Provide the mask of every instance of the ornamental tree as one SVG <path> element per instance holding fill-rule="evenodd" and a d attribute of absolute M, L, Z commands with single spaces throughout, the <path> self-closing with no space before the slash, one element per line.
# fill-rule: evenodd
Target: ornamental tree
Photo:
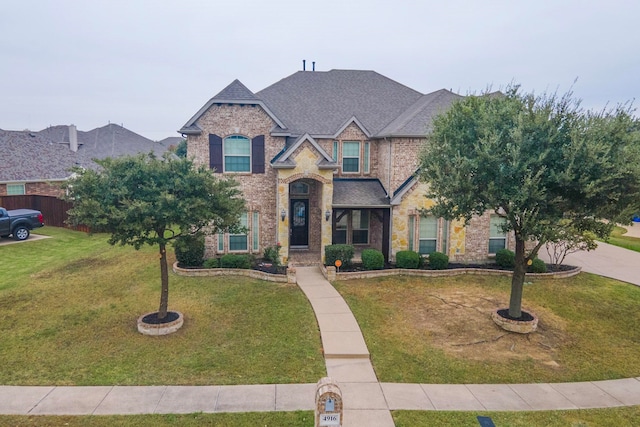
<path fill-rule="evenodd" d="M 101 167 L 97 170 L 75 169 L 75 176 L 63 186 L 67 191 L 66 198 L 74 203 L 68 212 L 70 225 L 85 224 L 93 231 L 110 233 L 109 244 L 131 245 L 137 250 L 146 244 L 159 246 L 161 281 L 161 298 L 157 316 L 159 320 L 166 318 L 168 306 L 168 271 L 166 249 L 168 243 L 182 236 L 199 233 L 215 233 L 224 229 L 238 227 L 240 215 L 244 208 L 244 200 L 239 197 L 240 193 L 234 181 L 218 179 L 205 167 L 195 168 L 191 161 L 167 155 L 160 159 L 152 154 L 93 160 Z"/>
<path fill-rule="evenodd" d="M 607 239 L 613 223 L 629 223 L 634 212 L 640 209 L 640 128 L 629 107 L 625 106 L 599 112 L 584 111 L 570 93 L 563 96 L 520 94 L 518 86 L 508 88 L 505 94 L 485 94 L 467 97 L 436 118 L 419 159 L 419 178 L 429 184 L 428 196 L 436 202 L 430 213 L 450 219 L 463 219 L 467 222 L 474 216 L 491 210 L 505 219 L 504 231 L 513 231 L 515 238 L 515 268 L 512 276 L 509 317 L 520 319 L 523 285 L 528 262 L 534 259 L 542 246 L 566 233 L 594 233 L 599 239 Z"/>

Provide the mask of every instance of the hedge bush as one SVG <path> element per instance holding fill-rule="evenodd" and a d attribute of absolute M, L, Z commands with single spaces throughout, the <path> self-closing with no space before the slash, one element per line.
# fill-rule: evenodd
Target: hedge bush
<path fill-rule="evenodd" d="M 376 270 L 383 269 L 385 264 L 384 256 L 381 251 L 374 249 L 364 249 L 361 254 L 362 262 L 363 266 L 365 270 Z"/>
<path fill-rule="evenodd" d="M 251 269 L 251 258 L 249 255 L 231 254 L 224 254 L 220 259 L 220 267 L 225 268 L 230 268 Z"/>
<path fill-rule="evenodd" d="M 197 267 L 202 266 L 204 260 L 205 244 L 204 236 L 201 234 L 196 234 L 194 235 L 184 235 L 178 238 L 173 242 L 176 258 L 180 266 L 187 267 Z"/>
<path fill-rule="evenodd" d="M 449 258 L 445 253 L 435 251 L 429 254 L 429 268 L 436 270 L 443 270 L 447 268 L 449 263 Z"/>
<path fill-rule="evenodd" d="M 208 269 L 215 268 L 219 268 L 220 264 L 219 259 L 217 258 L 208 258 L 210 259 L 206 259 L 203 264 L 203 267 Z"/>
<path fill-rule="evenodd" d="M 542 260 L 538 258 L 534 258 L 531 265 L 528 267 L 528 271 L 532 273 L 545 273 L 547 272 L 547 268 L 546 263 Z"/>
<path fill-rule="evenodd" d="M 399 251 L 396 255 L 396 264 L 397 268 L 415 269 L 419 268 L 421 260 L 421 255 L 414 251 L 404 250 L 406 251 Z"/>
<path fill-rule="evenodd" d="M 263 258 L 267 261 L 271 262 L 276 267 L 280 266 L 280 252 L 281 246 L 279 243 L 275 246 L 271 246 L 264 249 Z"/>
<path fill-rule="evenodd" d="M 347 266 L 351 265 L 352 259 L 354 255 L 354 248 L 352 245 L 340 244 L 333 245 L 329 245 L 325 246 L 325 265 L 330 266 L 334 266 L 337 259 L 341 260 L 343 266 Z"/>
<path fill-rule="evenodd" d="M 511 269 L 515 267 L 515 254 L 513 251 L 506 249 L 501 249 L 496 253 L 495 260 L 496 264 L 501 267 Z"/>

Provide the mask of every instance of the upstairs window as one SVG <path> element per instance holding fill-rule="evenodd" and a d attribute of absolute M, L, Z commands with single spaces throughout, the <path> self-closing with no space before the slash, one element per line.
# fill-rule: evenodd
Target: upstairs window
<path fill-rule="evenodd" d="M 356 173 L 360 172 L 360 142 L 354 141 L 349 142 L 343 142 L 342 153 L 342 168 L 343 172 L 348 173 Z"/>
<path fill-rule="evenodd" d="M 251 141 L 247 138 L 242 136 L 234 135 L 224 139 L 223 147 L 224 153 L 224 168 L 225 172 L 251 172 Z"/>
<path fill-rule="evenodd" d="M 497 215 L 491 215 L 490 220 L 490 235 L 488 248 L 489 254 L 496 254 L 500 250 L 506 248 L 506 233 L 503 228 L 506 224 L 506 219 L 501 217 Z"/>

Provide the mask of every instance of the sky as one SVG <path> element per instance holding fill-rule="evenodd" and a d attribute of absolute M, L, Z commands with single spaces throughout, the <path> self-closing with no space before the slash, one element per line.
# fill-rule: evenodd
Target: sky
<path fill-rule="evenodd" d="M 85 131 L 114 122 L 153 140 L 179 135 L 176 131 L 212 97 L 237 78 L 254 93 L 302 69 L 302 61 L 315 62 L 316 72 L 337 69 L 373 70 L 425 94 L 443 88 L 465 95 L 518 83 L 524 92 L 572 92 L 585 109 L 601 110 L 640 98 L 640 2 L 633 0 L 483 0 L 312 0 L 157 0 L 149 1 L 137 0 L 0 0 L 0 129 L 38 131 L 51 125 L 72 124 Z"/>

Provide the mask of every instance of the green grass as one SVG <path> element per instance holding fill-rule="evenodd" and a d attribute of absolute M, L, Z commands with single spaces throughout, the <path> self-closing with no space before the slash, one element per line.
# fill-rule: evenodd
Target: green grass
<path fill-rule="evenodd" d="M 200 413 L 180 415 L 144 415 L 122 416 L 0 416 L 0 425 L 21 427 L 26 426 L 34 427 L 55 426 L 86 427 L 109 427 L 113 426 L 126 427 L 148 426 L 159 427 L 169 426 L 192 427 L 206 426 L 215 427 L 243 427 L 247 426 L 264 427 L 308 427 L 313 426 L 314 420 L 313 411 L 298 411 L 296 412 L 239 413 L 206 414 Z"/>
<path fill-rule="evenodd" d="M 640 238 L 633 237 L 629 236 L 625 236 L 627 231 L 624 227 L 615 226 L 609 238 L 606 243 L 607 243 L 624 248 L 635 251 L 640 252 Z"/>
<path fill-rule="evenodd" d="M 431 331 L 436 325 L 421 323 L 420 319 L 443 306 L 437 296 L 447 293 L 463 291 L 475 296 L 479 301 L 486 299 L 506 307 L 509 300 L 510 277 L 468 276 L 433 278 L 392 277 L 336 283 L 336 287 L 351 307 L 363 332 L 379 380 L 385 382 L 428 383 L 511 383 L 585 381 L 635 377 L 640 374 L 640 302 L 640 288 L 603 277 L 583 273 L 568 279 L 536 279 L 534 283 L 525 287 L 523 303 L 540 316 L 539 331 L 531 336 L 512 334 L 501 338 L 500 345 L 513 342 L 511 349 L 507 346 L 504 352 L 515 354 L 507 360 L 483 354 L 483 346 L 472 345 L 476 337 L 465 338 L 471 344 L 457 347 L 462 352 L 453 354 L 442 349 L 443 343 L 458 342 L 454 331 L 451 336 L 435 338 Z M 487 331 L 492 338 L 506 334 L 490 320 L 487 312 L 477 312 L 471 307 L 464 313 L 470 313 L 468 319 L 462 318 L 462 322 L 482 322 L 482 332 Z M 551 349 L 552 356 L 558 367 L 544 364 L 519 349 L 533 341 L 535 350 Z M 457 324 L 444 313 L 431 321 Z M 474 357 L 466 357 L 465 352 L 475 351 Z M 452 305 L 450 310 L 464 310 L 460 306 Z"/>
<path fill-rule="evenodd" d="M 556 427 L 575 426 L 573 427 L 632 426 L 637 425 L 640 415 L 640 406 L 618 408 L 562 411 L 510 412 L 473 412 L 407 411 L 393 411 L 393 417 L 397 427 L 434 426 L 477 427 L 479 424 L 477 420 L 478 415 L 491 417 L 496 426 L 524 427 L 535 426 Z"/>
<path fill-rule="evenodd" d="M 46 227 L 37 231 L 53 238 L 0 246 L 0 306 L 3 310 L 0 381 L 4 385 L 192 385 L 219 384 L 292 383 L 316 382 L 325 372 L 318 327 L 311 307 L 298 287 L 238 277 L 206 278 L 179 277 L 170 272 L 169 309 L 183 312 L 186 324 L 176 333 L 162 337 L 143 336 L 137 332 L 136 319 L 144 313 L 157 310 L 160 294 L 158 247 L 147 247 L 137 251 L 130 247 L 109 246 L 106 235 L 89 235 L 64 229 Z"/>

